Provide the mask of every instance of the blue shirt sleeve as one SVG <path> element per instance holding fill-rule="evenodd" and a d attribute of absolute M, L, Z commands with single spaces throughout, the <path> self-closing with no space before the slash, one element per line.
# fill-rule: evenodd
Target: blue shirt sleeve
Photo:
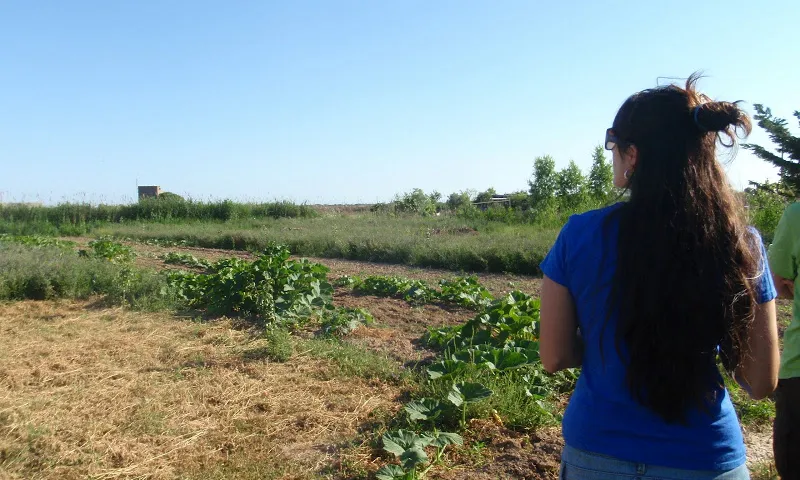
<path fill-rule="evenodd" d="M 540 265 L 543 274 L 562 286 L 569 288 L 569 280 L 567 260 L 567 246 L 570 229 L 570 221 L 568 221 L 560 231 L 554 244 Z"/>
<path fill-rule="evenodd" d="M 759 250 L 759 260 L 758 275 L 754 282 L 754 287 L 757 304 L 765 303 L 777 298 L 777 291 L 773 280 L 771 271 L 768 260 L 767 252 L 762 239 L 758 231 L 753 228 L 751 230 L 758 244 Z"/>

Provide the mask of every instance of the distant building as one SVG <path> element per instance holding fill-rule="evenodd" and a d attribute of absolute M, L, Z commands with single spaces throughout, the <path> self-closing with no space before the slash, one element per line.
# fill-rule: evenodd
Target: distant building
<path fill-rule="evenodd" d="M 157 198 L 161 194 L 161 190 L 160 186 L 138 186 L 138 199 L 147 198 Z"/>
<path fill-rule="evenodd" d="M 511 206 L 511 194 L 494 194 L 488 201 L 478 202 L 472 202 L 472 204 L 482 210 L 486 210 L 490 205 L 497 204 L 501 204 L 507 206 Z"/>

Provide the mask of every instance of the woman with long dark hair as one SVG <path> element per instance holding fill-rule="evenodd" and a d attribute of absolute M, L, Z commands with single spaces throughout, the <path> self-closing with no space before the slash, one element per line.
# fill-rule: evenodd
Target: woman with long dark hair
<path fill-rule="evenodd" d="M 562 479 L 749 479 L 742 431 L 717 363 L 721 364 L 753 399 L 768 397 L 776 387 L 779 357 L 774 300 L 776 293 L 759 232 L 747 226 L 741 202 L 729 184 L 716 154 L 717 144 L 734 147 L 737 132 L 750 133 L 750 120 L 736 103 L 713 101 L 694 90 L 698 76 L 692 75 L 683 88 L 673 85 L 639 91 L 624 102 L 606 133 L 606 149 L 612 151 L 615 186 L 629 190 L 629 198 L 608 207 L 571 216 L 541 266 L 544 275 L 541 297 L 541 359 L 548 372 L 579 366 L 583 368 L 563 420 Z"/>

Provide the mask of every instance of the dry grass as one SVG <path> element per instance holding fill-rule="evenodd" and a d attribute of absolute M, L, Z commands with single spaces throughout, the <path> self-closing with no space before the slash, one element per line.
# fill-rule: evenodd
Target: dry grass
<path fill-rule="evenodd" d="M 284 364 L 248 359 L 243 353 L 254 344 L 252 335 L 225 321 L 203 324 L 159 314 L 145 314 L 96 308 L 85 302 L 20 302 L 0 305 L 0 479 L 233 478 L 308 478 L 332 462 L 338 442 L 353 438 L 372 411 L 389 409 L 398 392 L 395 387 L 356 378 L 329 380 L 331 365 L 322 360 L 297 355 Z"/>

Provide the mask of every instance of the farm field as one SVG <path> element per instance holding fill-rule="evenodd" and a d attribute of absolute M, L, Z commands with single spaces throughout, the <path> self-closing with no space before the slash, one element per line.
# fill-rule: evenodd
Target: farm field
<path fill-rule="evenodd" d="M 60 246 L 54 239 L 2 246 L 3 272 L 35 270 L 25 262 L 75 262 L 73 270 L 92 267 L 93 285 L 104 285 L 104 274 L 136 279 L 119 293 L 112 284 L 81 294 L 81 279 L 45 278 L 37 291 L 44 300 L 5 301 L 0 307 L 0 478 L 297 478 L 556 479 L 561 443 L 558 421 L 575 378 L 543 375 L 528 338 L 534 338 L 539 279 L 526 275 L 478 273 L 471 279 L 449 270 L 313 257 L 307 265 L 274 250 L 267 258 L 248 252 L 131 242 L 97 242 L 94 237 L 70 237 Z M 217 314 L 191 294 L 193 288 L 206 288 L 213 279 L 202 272 L 227 271 L 236 279 L 246 268 L 230 258 L 285 268 L 297 276 L 293 289 L 324 276 L 330 285 L 330 311 L 320 313 L 316 306 L 326 296 L 324 287 L 297 303 L 312 310 L 314 321 L 300 320 L 291 309 L 272 308 L 286 329 L 267 330 L 242 313 Z M 751 402 L 734 386 L 730 387 L 744 425 L 753 477 L 770 478 L 772 402 Z M 181 287 L 192 308 L 145 300 L 165 285 L 142 272 L 158 272 Z M 490 315 L 492 329 L 483 338 L 479 328 L 470 337 L 484 339 L 476 350 L 459 344 L 472 320 L 482 311 Z M 13 274 L 5 273 L 6 298 L 13 298 Z M 780 312 L 782 324 L 790 317 L 790 306 L 782 301 Z M 494 347 L 502 344 L 515 355 L 504 355 Z"/>
<path fill-rule="evenodd" d="M 235 250 L 261 250 L 271 242 L 279 242 L 288 246 L 294 254 L 310 257 L 336 258 L 478 272 L 539 274 L 539 264 L 556 237 L 559 228 L 488 219 L 478 211 L 464 217 L 449 212 L 439 217 L 404 214 L 393 215 L 367 212 L 343 213 L 323 209 L 319 211 L 277 204 L 260 205 L 175 203 L 159 200 L 130 206 L 86 207 L 79 205 L 66 205 L 46 208 L 0 207 L 0 233 L 23 235 L 40 234 L 54 236 L 110 235 L 116 238 Z M 271 217 L 257 212 L 278 211 L 283 216 Z"/>
<path fill-rule="evenodd" d="M 262 248 L 272 240 L 288 245 L 293 253 L 309 257 L 337 258 L 445 269 L 501 273 L 508 272 L 536 275 L 540 273 L 538 266 L 558 233 L 558 229 L 541 229 L 526 225 L 506 225 L 495 222 L 467 222 L 456 219 L 395 218 L 365 215 L 309 219 L 288 219 L 241 221 L 218 223 L 203 222 L 171 224 L 145 222 L 129 224 L 111 224 L 98 228 L 95 234 L 135 240 L 159 240 L 201 247 L 243 250 Z"/>

